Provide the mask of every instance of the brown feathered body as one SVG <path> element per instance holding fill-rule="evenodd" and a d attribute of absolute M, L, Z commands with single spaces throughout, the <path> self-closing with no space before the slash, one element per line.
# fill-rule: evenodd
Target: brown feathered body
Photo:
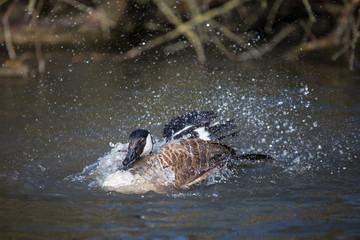
<path fill-rule="evenodd" d="M 212 171 L 218 167 L 222 166 L 234 156 L 236 155 L 236 151 L 233 148 L 226 144 L 214 141 L 209 141 L 195 138 L 176 140 L 166 143 L 157 150 L 136 162 L 130 170 L 132 173 L 146 176 L 148 180 L 155 184 L 169 186 L 174 186 L 178 188 L 187 188 L 194 184 L 206 179 Z"/>

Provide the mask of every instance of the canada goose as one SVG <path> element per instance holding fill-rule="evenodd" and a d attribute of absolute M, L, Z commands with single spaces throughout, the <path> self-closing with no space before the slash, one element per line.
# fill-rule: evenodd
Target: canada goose
<path fill-rule="evenodd" d="M 153 151 L 153 146 L 152 137 L 149 131 L 144 129 L 137 129 L 130 134 L 128 150 L 125 158 L 123 161 L 123 169 L 132 173 L 147 177 L 149 181 L 162 186 L 173 186 L 177 188 L 184 189 L 204 180 L 216 169 L 225 165 L 230 159 L 237 158 L 266 158 L 269 156 L 256 154 L 242 155 L 237 155 L 235 149 L 227 144 L 220 142 L 220 140 L 228 136 L 232 136 L 239 132 L 234 132 L 228 135 L 220 136 L 220 134 L 237 126 L 231 120 L 224 123 L 211 123 L 217 116 L 213 111 L 206 112 L 194 112 L 182 115 L 173 119 L 165 126 L 163 135 L 166 142 L 158 148 Z"/>
<path fill-rule="evenodd" d="M 173 185 L 178 188 L 187 188 L 196 183 L 206 179 L 211 172 L 216 168 L 223 165 L 237 154 L 233 148 L 225 144 L 216 141 L 204 140 L 197 138 L 180 139 L 167 142 L 154 152 L 151 152 L 152 148 L 151 136 L 148 130 L 142 129 L 134 130 L 130 135 L 130 139 L 128 151 L 123 163 L 123 165 L 133 172 L 141 175 L 148 176 L 159 185 Z"/>

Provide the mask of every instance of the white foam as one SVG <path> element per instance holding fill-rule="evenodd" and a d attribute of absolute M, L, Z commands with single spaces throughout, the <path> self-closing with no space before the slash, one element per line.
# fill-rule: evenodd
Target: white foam
<path fill-rule="evenodd" d="M 151 181 L 154 176 L 142 176 L 132 171 L 118 170 L 122 167 L 122 163 L 126 156 L 128 144 L 117 143 L 113 145 L 113 149 L 102 157 L 99 158 L 97 162 L 85 167 L 86 171 L 84 171 L 80 174 L 82 178 L 76 178 L 81 181 L 90 180 L 89 187 L 100 187 L 110 191 L 115 191 L 123 193 L 144 193 L 150 191 L 162 192 L 161 188 L 163 183 L 168 184 L 174 181 L 175 176 L 171 175 L 167 171 L 161 172 L 162 171 L 157 172 L 158 176 L 153 179 L 159 181 Z M 91 171 L 86 170 L 91 165 Z M 159 145 L 155 143 L 155 147 Z M 152 141 L 149 137 L 148 140 Z"/>
<path fill-rule="evenodd" d="M 116 171 L 116 172 L 111 174 L 107 176 L 105 180 L 102 184 L 103 187 L 112 187 L 114 188 L 122 186 L 126 186 L 134 184 L 136 181 L 136 179 L 134 175 L 127 171 Z"/>
<path fill-rule="evenodd" d="M 145 193 L 152 190 L 153 191 L 158 191 L 155 185 L 149 183 L 146 179 L 141 176 L 132 173 L 128 171 L 124 171 L 120 170 L 114 173 L 107 176 L 105 180 L 102 184 L 101 186 L 107 190 L 120 192 L 123 193 L 137 193 L 137 194 L 141 193 Z"/>

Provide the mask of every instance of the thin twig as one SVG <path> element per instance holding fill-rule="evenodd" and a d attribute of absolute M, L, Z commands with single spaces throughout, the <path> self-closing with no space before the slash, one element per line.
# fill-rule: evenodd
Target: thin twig
<path fill-rule="evenodd" d="M 272 6 L 271 10 L 268 17 L 268 20 L 265 27 L 265 31 L 269 34 L 271 32 L 273 23 L 276 15 L 283 1 L 284 0 L 276 0 Z"/>
<path fill-rule="evenodd" d="M 184 41 L 182 41 L 172 44 L 169 45 L 164 47 L 164 51 L 166 52 L 173 53 L 189 47 L 189 44 L 188 43 Z"/>
<path fill-rule="evenodd" d="M 170 23 L 176 26 L 181 24 L 182 22 L 176 15 L 172 10 L 166 3 L 166 1 L 157 0 L 153 0 L 154 2 L 157 6 L 160 11 L 166 16 Z"/>
<path fill-rule="evenodd" d="M 196 1 L 192 0 L 185 0 L 188 7 L 189 11 L 191 14 L 191 18 L 200 14 L 201 14 L 201 12 Z M 200 41 L 203 41 L 205 36 L 206 36 L 207 29 L 201 25 L 195 29 L 196 32 L 200 39 Z"/>
<path fill-rule="evenodd" d="M 355 52 L 356 44 L 360 36 L 359 25 L 360 27 L 360 15 L 358 15 L 357 22 L 353 24 L 352 25 L 352 30 L 353 38 L 351 42 L 351 45 L 349 61 L 349 69 L 351 70 L 355 69 L 354 68 Z M 360 14 L 360 9 L 359 12 L 358 10 L 359 14 Z"/>
<path fill-rule="evenodd" d="M 342 12 L 340 17 L 338 17 L 337 22 L 337 26 L 335 30 L 333 31 L 332 35 L 339 40 L 344 33 L 348 25 L 348 16 L 354 13 L 352 12 L 357 8 L 360 3 L 360 0 L 353 0 L 349 3 L 345 4 L 345 5 Z"/>
<path fill-rule="evenodd" d="M 317 20 L 316 19 L 313 13 L 310 3 L 309 4 L 308 0 L 302 0 L 303 3 L 309 16 L 309 21 L 313 23 Z"/>
<path fill-rule="evenodd" d="M 41 43 L 39 33 L 40 35 L 39 29 L 38 14 L 43 6 L 44 2 L 44 0 L 40 0 L 37 5 L 36 9 L 31 9 L 30 13 L 32 18 L 31 20 L 34 27 L 35 51 L 36 57 L 38 64 L 38 69 L 39 73 L 43 74 L 45 71 L 45 60 L 42 53 L 41 47 Z"/>
<path fill-rule="evenodd" d="M 336 60 L 342 55 L 349 49 L 349 44 L 344 45 L 340 50 L 337 51 L 337 52 L 331 56 L 331 60 L 335 61 Z"/>
<path fill-rule="evenodd" d="M 230 51 L 226 49 L 226 48 L 218 38 L 219 37 L 213 36 L 212 38 L 215 44 L 222 52 L 226 57 L 232 60 L 235 60 L 236 58 Z"/>
<path fill-rule="evenodd" d="M 223 25 L 222 25 L 215 20 L 211 20 L 210 23 L 216 27 L 221 33 L 233 42 L 239 45 L 245 44 L 245 40 L 242 37 L 238 36 Z"/>
<path fill-rule="evenodd" d="M 187 29 L 183 31 L 183 33 L 188 39 L 192 44 L 197 54 L 198 59 L 200 63 L 204 63 L 206 60 L 205 53 L 200 39 L 196 33 L 190 28 Z M 182 25 L 183 22 L 178 18 L 172 10 L 164 1 L 158 0 L 153 0 L 157 6 L 160 11 L 167 17 L 170 22 L 171 23 L 177 27 Z"/>
<path fill-rule="evenodd" d="M 8 8 L 2 18 L 2 20 L 4 31 L 5 43 L 9 56 L 9 57 L 11 60 L 15 60 L 16 58 L 16 53 L 13 45 L 12 40 L 11 32 L 9 22 L 9 18 L 16 5 L 18 1 L 19 0 L 14 0 Z"/>
<path fill-rule="evenodd" d="M 235 43 L 240 46 L 246 44 L 244 39 L 238 36 L 234 33 L 224 26 L 218 23 L 218 22 L 214 20 L 210 22 L 217 27 L 222 34 Z M 252 46 L 247 45 L 246 47 L 250 49 L 248 52 L 252 55 L 253 55 L 253 58 L 256 58 L 256 56 L 261 55 L 257 50 L 257 49 Z M 247 40 L 249 38 L 248 34 L 247 36 Z"/>
<path fill-rule="evenodd" d="M 103 32 L 107 31 L 108 29 L 109 28 L 115 26 L 116 22 L 111 19 L 110 19 L 104 14 L 100 11 L 98 11 L 95 9 L 86 5 L 76 1 L 77 0 L 60 0 L 80 10 L 81 11 L 86 13 L 93 18 L 98 22 Z"/>
<path fill-rule="evenodd" d="M 36 56 L 38 64 L 38 69 L 41 74 L 45 73 L 45 60 L 42 53 L 41 47 L 41 43 L 40 41 L 36 39 L 35 42 L 35 48 Z"/>
<path fill-rule="evenodd" d="M 262 56 L 273 49 L 276 45 L 277 45 L 292 32 L 295 30 L 294 26 L 290 25 L 284 28 L 272 38 L 268 44 L 263 45 L 257 49 L 256 50 L 255 52 L 251 50 L 239 56 L 238 60 L 243 61 L 261 57 Z"/>
<path fill-rule="evenodd" d="M 305 31 L 303 37 L 302 41 L 305 42 L 306 42 L 309 37 L 313 23 L 317 20 L 316 19 L 313 13 L 310 3 L 309 4 L 308 0 L 302 0 L 302 1 L 309 16 L 309 19 L 306 24 L 304 28 Z"/>

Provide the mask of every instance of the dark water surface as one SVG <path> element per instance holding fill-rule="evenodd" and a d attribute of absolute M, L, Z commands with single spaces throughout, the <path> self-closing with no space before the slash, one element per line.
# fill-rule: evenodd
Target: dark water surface
<path fill-rule="evenodd" d="M 0 79 L 0 86 L 0 239 L 231 239 L 254 238 L 286 239 L 293 238 L 344 239 L 360 237 L 360 165 L 359 161 L 360 131 L 360 74 L 348 72 L 345 67 L 319 61 L 288 63 L 275 59 L 245 63 L 237 63 L 212 59 L 207 66 L 198 66 L 193 58 L 148 59 L 135 62 L 120 63 L 110 55 L 106 61 L 97 61 L 89 55 L 73 58 L 71 54 L 53 53 L 45 76 L 27 79 Z M 107 191 L 84 179 L 73 177 L 111 150 L 109 143 L 126 142 L 130 131 L 140 127 L 148 128 L 160 141 L 163 124 L 175 116 L 193 110 L 215 110 L 225 117 L 234 117 L 242 130 L 241 135 L 228 140 L 230 144 L 238 148 L 240 152 L 260 152 L 272 155 L 276 161 L 247 168 L 234 168 L 221 178 L 189 190 L 164 194 L 150 192 L 143 194 L 125 194 Z"/>

